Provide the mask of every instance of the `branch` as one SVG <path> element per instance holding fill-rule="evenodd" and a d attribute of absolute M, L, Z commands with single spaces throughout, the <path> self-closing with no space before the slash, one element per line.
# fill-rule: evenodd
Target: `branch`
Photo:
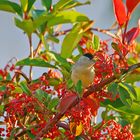
<path fill-rule="evenodd" d="M 43 134 L 48 132 L 54 125 L 58 123 L 58 122 L 61 118 L 62 117 L 63 117 L 67 110 L 70 109 L 80 102 L 80 99 L 79 101 L 78 97 L 71 103 L 72 104 L 68 106 L 67 109 L 64 110 L 66 111 L 60 112 L 57 114 L 56 114 L 54 118 L 48 121 L 47 125 L 39 132 L 35 139 L 36 140 L 38 140 L 42 135 L 43 137 Z M 100 83 L 96 85 L 92 85 L 88 87 L 86 92 L 84 93 L 83 98 L 85 98 L 92 94 L 94 92 L 100 91 L 104 86 L 112 82 L 118 78 L 114 75 L 113 76 L 109 78 L 104 80 Z M 123 74 L 127 74 L 125 73 L 131 72 L 138 68 L 140 68 L 140 63 L 136 63 L 138 64 L 135 64 L 131 66 L 127 69 L 126 69 L 119 75 L 121 76 Z"/>

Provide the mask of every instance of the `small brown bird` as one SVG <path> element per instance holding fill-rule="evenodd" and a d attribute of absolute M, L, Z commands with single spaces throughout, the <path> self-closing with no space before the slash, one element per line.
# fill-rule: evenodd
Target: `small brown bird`
<path fill-rule="evenodd" d="M 94 80 L 95 72 L 94 68 L 95 60 L 93 59 L 93 55 L 89 53 L 87 53 L 85 54 L 79 58 L 79 60 L 73 65 L 72 70 L 71 78 L 74 84 L 76 85 L 79 80 L 81 80 L 83 88 L 85 88 L 89 86 L 93 81 Z"/>

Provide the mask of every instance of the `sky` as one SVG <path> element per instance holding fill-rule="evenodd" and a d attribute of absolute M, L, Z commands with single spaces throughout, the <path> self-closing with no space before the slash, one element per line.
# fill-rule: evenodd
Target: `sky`
<path fill-rule="evenodd" d="M 28 40 L 25 34 L 19 29 L 14 25 L 14 15 L 6 12 L 0 11 L 0 68 L 3 68 L 11 58 L 15 57 L 19 60 L 25 58 L 29 55 L 29 47 Z M 112 25 L 115 20 L 113 12 L 112 4 L 112 0 L 91 0 L 91 5 L 88 5 L 77 8 L 77 12 L 78 11 L 87 15 L 90 19 L 95 21 L 94 26 L 92 27 L 96 28 L 96 27 L 104 29 L 109 28 L 111 24 Z M 140 15 L 136 15 L 135 13 L 133 17 L 134 19 L 131 23 L 132 25 L 136 25 L 137 24 L 137 20 L 140 16 Z M 37 40 L 34 36 L 33 43 L 33 44 L 35 47 L 38 42 L 38 38 Z M 94 34 L 98 34 L 101 39 L 103 39 L 106 37 L 105 36 L 101 34 L 96 33 Z M 36 7 L 40 7 L 40 1 L 37 1 L 36 3 Z M 18 0 L 12 0 L 10 1 L 16 2 L 20 1 Z M 137 11 L 140 10 L 140 5 L 138 9 Z M 55 1 L 57 0 L 53 0 Z"/>

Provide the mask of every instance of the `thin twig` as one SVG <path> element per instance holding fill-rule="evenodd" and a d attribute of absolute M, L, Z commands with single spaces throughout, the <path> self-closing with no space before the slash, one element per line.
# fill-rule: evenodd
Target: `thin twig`
<path fill-rule="evenodd" d="M 30 58 L 33 58 L 34 57 L 33 52 L 32 37 L 33 36 L 29 36 L 28 39 L 29 39 L 30 51 Z M 29 79 L 32 80 L 32 66 L 30 66 L 29 75 Z"/>

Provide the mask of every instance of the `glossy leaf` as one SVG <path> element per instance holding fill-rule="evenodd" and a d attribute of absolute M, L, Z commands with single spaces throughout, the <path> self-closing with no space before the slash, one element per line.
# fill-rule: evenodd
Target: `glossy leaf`
<path fill-rule="evenodd" d="M 28 5 L 27 12 L 29 12 L 36 0 L 28 0 Z"/>
<path fill-rule="evenodd" d="M 34 59 L 30 58 L 26 58 L 22 60 L 21 60 L 16 63 L 16 66 L 30 66 L 43 67 L 56 68 L 56 67 L 47 62 L 42 59 L 38 58 L 32 58 Z"/>
<path fill-rule="evenodd" d="M 69 23 L 81 22 L 85 21 L 89 21 L 89 18 L 85 15 L 73 10 L 69 11 L 65 11 L 59 12 L 55 15 L 49 20 L 48 21 L 47 26 L 48 24 L 48 27 L 60 24 Z"/>
<path fill-rule="evenodd" d="M 22 8 L 24 12 L 29 12 L 33 5 L 36 0 L 20 0 Z"/>
<path fill-rule="evenodd" d="M 76 93 L 77 91 L 80 95 L 82 92 L 82 88 L 83 90 L 82 86 L 82 82 L 83 81 L 79 80 L 76 85 L 75 87 Z"/>
<path fill-rule="evenodd" d="M 100 45 L 100 40 L 98 36 L 96 35 L 94 35 L 93 38 L 93 49 L 98 50 Z"/>
<path fill-rule="evenodd" d="M 56 11 L 61 10 L 69 3 L 73 1 L 74 0 L 59 0 L 54 6 L 54 10 Z"/>
<path fill-rule="evenodd" d="M 21 29 L 29 35 L 31 35 L 35 29 L 33 25 L 33 23 L 31 19 L 25 20 L 22 21 L 16 18 L 15 19 L 15 23 L 17 27 Z"/>
<path fill-rule="evenodd" d="M 23 81 L 23 82 L 20 83 L 20 86 L 24 93 L 28 95 L 31 95 L 31 92 L 27 85 L 27 83 Z"/>
<path fill-rule="evenodd" d="M 61 55 L 62 57 L 66 58 L 70 57 L 75 47 L 76 47 L 83 35 L 83 32 L 81 30 L 81 25 L 77 24 L 65 37 L 62 44 Z"/>
<path fill-rule="evenodd" d="M 90 4 L 92 3 L 88 0 L 86 1 L 83 3 L 82 3 L 78 1 L 74 1 L 70 2 L 63 7 L 63 10 L 71 9 L 72 8 L 85 5 Z"/>
<path fill-rule="evenodd" d="M 52 4 L 52 0 L 41 0 L 43 6 L 44 5 L 47 9 L 48 10 L 50 10 L 50 8 Z"/>
<path fill-rule="evenodd" d="M 129 93 L 123 86 L 119 85 L 118 89 L 120 96 L 120 98 L 124 105 L 128 106 L 126 107 L 131 107 L 132 103 L 132 99 Z"/>
<path fill-rule="evenodd" d="M 50 51 L 45 54 L 47 55 L 49 59 L 53 60 L 58 63 L 59 66 L 61 67 L 61 66 L 65 68 L 66 70 L 70 71 L 71 67 L 70 63 L 68 63 L 66 59 L 60 56 L 61 55 L 54 52 Z"/>
<path fill-rule="evenodd" d="M 50 100 L 48 105 L 48 109 L 54 111 L 55 111 L 55 109 L 59 102 L 59 98 L 54 98 Z"/>
<path fill-rule="evenodd" d="M 20 0 L 21 4 L 21 6 L 24 12 L 26 12 L 28 7 L 28 0 Z"/>
<path fill-rule="evenodd" d="M 114 98 L 115 98 L 118 93 L 118 84 L 113 82 L 114 83 L 111 83 L 108 87 L 108 92 L 111 92 Z"/>
<path fill-rule="evenodd" d="M 36 89 L 35 97 L 47 107 L 50 101 L 51 101 L 52 95 L 47 93 L 44 91 L 40 89 L 38 89 L 37 91 Z"/>
<path fill-rule="evenodd" d="M 140 2 L 140 0 L 126 0 L 126 5 L 129 13 L 131 14 L 135 8 Z"/>
<path fill-rule="evenodd" d="M 140 29 L 137 27 L 135 27 L 133 28 L 127 32 L 125 37 L 128 44 L 129 44 L 137 38 L 140 33 Z"/>
<path fill-rule="evenodd" d="M 27 136 L 28 134 L 29 138 L 34 139 L 35 138 L 35 134 L 34 136 L 30 131 L 27 131 Z"/>
<path fill-rule="evenodd" d="M 130 74 L 130 75 L 125 78 L 125 81 L 129 83 L 134 83 L 138 81 L 140 81 L 140 75 L 133 73 Z"/>
<path fill-rule="evenodd" d="M 21 29 L 29 35 L 31 35 L 33 32 L 47 21 L 52 18 L 52 15 L 47 15 L 44 11 L 41 15 L 37 16 L 34 20 L 28 19 L 29 20 L 24 20 L 22 21 L 17 18 L 15 18 L 15 23 L 17 27 Z"/>
<path fill-rule="evenodd" d="M 9 12 L 14 13 L 16 13 L 20 16 L 22 16 L 22 12 L 21 8 L 17 3 L 6 0 L 0 0 L 0 10 Z"/>
<path fill-rule="evenodd" d="M 127 18 L 127 16 L 124 4 L 122 0 L 113 0 L 114 11 L 118 24 L 121 26 L 126 22 Z"/>
<path fill-rule="evenodd" d="M 133 99 L 137 100 L 137 94 L 134 87 L 130 85 L 127 83 L 121 83 L 121 86 L 122 84 L 124 88 L 128 91 L 130 95 Z"/>

